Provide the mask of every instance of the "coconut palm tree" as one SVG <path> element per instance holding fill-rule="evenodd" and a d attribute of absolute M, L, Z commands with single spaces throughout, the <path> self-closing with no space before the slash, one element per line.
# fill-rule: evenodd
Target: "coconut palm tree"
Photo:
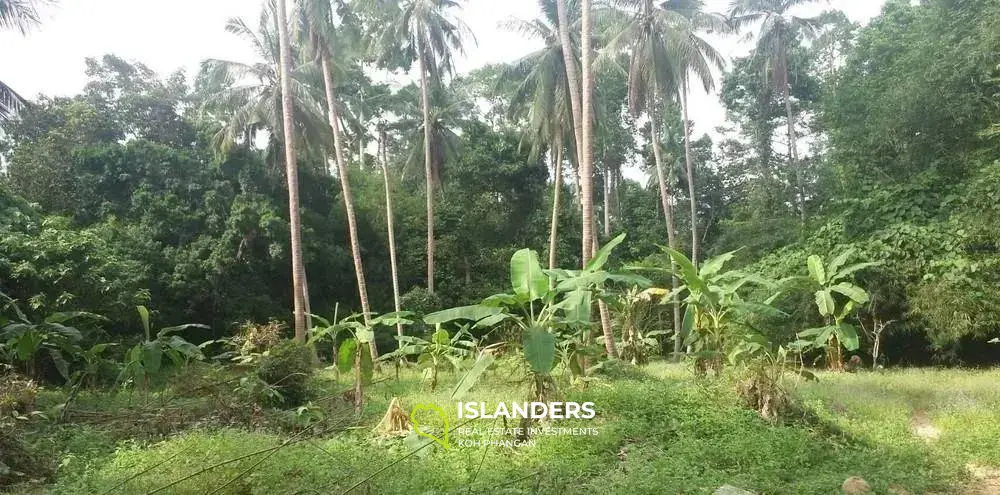
<path fill-rule="evenodd" d="M 428 93 L 429 111 L 424 116 L 422 91 L 418 87 L 411 85 L 399 90 L 395 97 L 394 111 L 399 119 L 387 125 L 387 129 L 398 132 L 405 151 L 405 156 L 402 166 L 402 177 L 407 180 L 418 177 L 427 173 L 427 158 L 425 154 L 427 149 L 431 149 L 430 164 L 430 176 L 434 184 L 441 184 L 446 164 L 458 158 L 461 138 L 457 132 L 461 127 L 472 110 L 470 101 L 455 97 L 455 93 L 442 86 L 436 85 Z M 426 145 L 428 135 L 430 139 L 430 146 Z M 425 123 L 430 124 L 425 129 Z"/>
<path fill-rule="evenodd" d="M 611 32 L 603 56 L 607 58 L 617 57 L 621 53 L 628 53 L 628 65 L 625 69 L 628 75 L 628 103 L 630 111 L 635 115 L 645 112 L 650 122 L 650 143 L 653 153 L 661 204 L 666 223 L 668 244 L 674 250 L 677 245 L 670 184 L 664 172 L 664 162 L 661 147 L 661 118 L 660 108 L 669 101 L 668 95 L 678 95 L 680 58 L 676 50 L 683 35 L 675 27 L 683 22 L 683 18 L 676 12 L 657 7 L 653 0 L 619 0 L 617 9 L 605 11 L 605 22 Z M 673 327 L 677 332 L 681 327 L 679 301 L 674 296 Z M 675 340 L 675 352 L 679 352 L 681 340 L 678 336 Z M 675 276 L 671 282 L 675 289 L 679 282 Z"/>
<path fill-rule="evenodd" d="M 47 0 L 0 0 L 0 31 L 16 31 L 25 36 L 30 30 L 39 25 L 41 21 L 39 11 L 40 6 L 53 3 Z M 0 81 L 0 121 L 10 118 L 20 112 L 26 104 L 26 100 L 6 84 Z"/>
<path fill-rule="evenodd" d="M 423 149 L 427 218 L 427 287 L 429 292 L 434 292 L 434 252 L 435 248 L 434 229 L 434 204 L 433 195 L 436 177 L 433 170 L 436 153 L 432 131 L 430 102 L 431 84 L 441 85 L 442 76 L 454 73 L 453 52 L 463 53 L 465 38 L 475 39 L 468 27 L 453 12 L 461 6 L 459 0 L 398 0 L 394 2 L 379 2 L 381 10 L 390 12 L 389 21 L 375 45 L 383 62 L 402 53 L 406 60 L 417 63 L 420 78 L 424 139 Z"/>
<path fill-rule="evenodd" d="M 302 255 L 301 232 L 301 220 L 299 208 L 298 172 L 294 133 L 295 110 L 292 83 L 292 64 L 293 60 L 285 0 L 277 0 L 276 9 L 276 17 L 278 25 L 279 57 L 279 73 L 287 184 L 288 188 L 291 238 L 295 340 L 304 343 L 307 337 L 306 314 L 308 310 L 306 306 L 305 271 Z"/>
<path fill-rule="evenodd" d="M 691 133 L 687 99 L 689 88 L 690 76 L 694 75 L 702 84 L 706 92 L 714 91 L 715 84 L 712 69 L 721 70 L 725 64 L 723 56 L 699 33 L 704 31 L 725 33 L 730 30 L 729 25 L 721 14 L 709 13 L 704 12 L 704 2 L 700 0 L 667 0 L 661 4 L 660 8 L 679 15 L 672 17 L 674 21 L 673 26 L 678 35 L 671 38 L 677 45 L 673 51 L 678 59 L 677 65 L 679 70 L 679 88 L 684 128 L 684 150 L 690 210 L 691 234 L 691 260 L 694 265 L 698 266 L 700 242 L 698 232 L 697 207 L 690 141 Z"/>
<path fill-rule="evenodd" d="M 755 33 L 750 33 L 751 38 L 756 38 L 755 54 L 764 62 L 764 69 L 775 89 L 781 91 L 785 102 L 787 123 L 788 155 L 790 164 L 795 170 L 797 186 L 797 200 L 801 221 L 805 222 L 805 193 L 801 165 L 798 158 L 795 130 L 795 117 L 790 96 L 788 64 L 788 51 L 800 40 L 814 38 L 820 25 L 818 19 L 793 16 L 790 11 L 797 7 L 811 3 L 816 0 L 734 0 L 731 6 L 730 23 L 738 30 L 753 25 L 760 25 Z"/>
<path fill-rule="evenodd" d="M 225 30 L 243 40 L 252 47 L 257 60 L 252 63 L 215 59 L 203 60 L 196 82 L 197 95 L 201 98 L 200 109 L 206 117 L 220 124 L 220 129 L 213 137 L 213 145 L 224 152 L 237 143 L 251 143 L 260 131 L 266 132 L 269 138 L 269 155 L 276 156 L 283 139 L 283 117 L 281 105 L 282 98 L 279 66 L 280 52 L 275 2 L 271 1 L 261 11 L 256 28 L 252 28 L 243 18 L 232 18 L 227 21 Z M 311 82 L 317 72 L 313 66 L 301 63 L 292 70 L 290 80 L 293 90 L 293 104 L 297 118 L 293 124 L 296 148 L 323 156 L 328 146 L 330 134 L 319 101 L 320 95 L 313 90 Z"/>
<path fill-rule="evenodd" d="M 566 64 L 560 34 L 557 8 L 555 0 L 538 0 L 538 6 L 543 15 L 530 21 L 515 19 L 506 22 L 503 26 L 507 30 L 544 43 L 542 48 L 523 57 L 503 68 L 499 78 L 517 83 L 510 104 L 510 114 L 524 116 L 527 122 L 526 136 L 531 144 L 531 156 L 536 157 L 544 147 L 548 146 L 553 172 L 553 200 L 549 242 L 549 269 L 556 269 L 557 257 L 558 215 L 562 185 L 562 170 L 565 130 L 572 128 L 573 122 L 569 100 L 570 87 L 567 80 Z M 569 23 L 575 25 L 579 19 L 576 15 L 568 19 Z M 572 47 L 578 46 L 577 40 L 570 36 Z M 576 139 L 570 139 L 574 149 L 576 149 Z M 566 14 L 575 14 L 579 10 L 573 9 Z M 571 55 L 575 62 L 575 47 Z"/>
<path fill-rule="evenodd" d="M 306 0 L 300 3 L 300 19 L 308 40 L 309 48 L 319 60 L 323 78 L 323 82 L 328 121 L 333 138 L 335 160 L 341 185 L 343 199 L 347 217 L 349 238 L 364 324 L 370 325 L 371 314 L 358 234 L 353 195 L 350 185 L 349 171 L 345 158 L 340 127 L 339 104 L 335 96 L 334 75 L 336 71 L 333 60 L 333 54 L 342 38 L 337 32 L 337 24 L 335 17 L 349 16 L 345 5 L 339 3 L 340 13 L 336 12 L 333 4 L 328 0 Z M 373 339 L 368 345 L 373 361 L 379 356 L 376 345 Z M 337 57 L 342 63 L 351 58 L 346 49 L 340 49 Z"/>

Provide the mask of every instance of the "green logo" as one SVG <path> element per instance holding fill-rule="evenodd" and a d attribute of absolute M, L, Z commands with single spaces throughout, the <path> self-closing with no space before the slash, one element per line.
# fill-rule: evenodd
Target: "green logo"
<path fill-rule="evenodd" d="M 448 433 L 448 419 L 443 409 L 436 405 L 432 404 L 417 404 L 411 412 L 410 420 L 416 434 L 430 439 L 438 443 L 448 450 L 450 448 Z M 443 423 L 444 438 L 442 439 L 432 434 L 421 431 L 419 423 L 417 419 L 417 414 L 423 411 L 428 411 L 436 413 L 439 416 Z"/>

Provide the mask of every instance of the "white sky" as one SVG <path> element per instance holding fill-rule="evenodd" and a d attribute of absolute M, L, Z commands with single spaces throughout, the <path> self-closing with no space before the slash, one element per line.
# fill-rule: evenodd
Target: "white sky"
<path fill-rule="evenodd" d="M 112 53 L 130 60 L 138 60 L 164 76 L 180 68 L 186 69 L 190 78 L 203 58 L 219 58 L 252 61 L 252 53 L 239 39 L 222 30 L 229 17 L 246 17 L 254 26 L 263 1 L 259 0 L 60 0 L 59 6 L 44 11 L 44 25 L 26 37 L 10 32 L 0 33 L 0 79 L 26 97 L 32 98 L 41 93 L 49 95 L 72 95 L 81 91 L 86 81 L 84 58 Z M 458 62 L 458 70 L 463 72 L 488 63 L 513 60 L 539 47 L 535 43 L 499 29 L 498 22 L 512 16 L 528 19 L 538 14 L 536 0 L 468 0 L 461 15 L 477 37 L 478 45 L 468 44 L 466 57 Z M 695 122 L 695 135 L 700 136 L 724 122 L 724 111 L 716 96 L 698 90 L 691 97 L 691 117 Z M 802 15 L 811 15 L 830 8 L 843 9 L 852 20 L 864 23 L 879 12 L 885 0 L 822 0 L 802 10 Z M 746 55 L 751 45 L 737 37 L 716 40 L 716 45 L 726 57 Z M 708 10 L 721 12 L 727 9 L 730 0 L 706 0 Z"/>

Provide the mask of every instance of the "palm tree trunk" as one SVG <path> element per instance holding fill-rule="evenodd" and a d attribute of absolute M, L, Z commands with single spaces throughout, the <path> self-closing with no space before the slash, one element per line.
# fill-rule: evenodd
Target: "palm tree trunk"
<path fill-rule="evenodd" d="M 577 163 L 582 163 L 582 128 L 583 124 L 582 119 L 580 87 L 580 79 L 578 75 L 569 32 L 569 23 L 567 9 L 565 0 L 556 0 L 560 39 L 562 47 L 562 52 L 569 90 L 576 149 Z"/>
<path fill-rule="evenodd" d="M 666 222 L 668 238 L 668 244 L 672 249 L 676 249 L 676 239 L 674 231 L 674 221 L 672 207 L 670 203 L 670 196 L 669 187 L 665 178 L 663 170 L 662 156 L 660 148 L 658 123 L 654 105 L 656 101 L 653 96 L 650 105 L 651 140 L 662 206 Z M 682 344 L 680 306 L 675 291 L 679 281 L 675 275 L 671 281 L 673 313 L 673 325 L 675 337 L 674 348 L 674 359 L 679 361 Z M 671 258 L 671 266 L 673 270 L 675 264 Z"/>
<path fill-rule="evenodd" d="M 582 61 L 582 87 L 581 110 L 582 127 L 581 164 L 580 171 L 582 199 L 582 248 L 583 254 L 582 258 L 584 267 L 596 251 L 597 240 L 594 234 L 595 220 L 593 210 L 593 118 L 593 79 L 591 41 L 591 0 L 581 0 L 581 9 L 582 41 L 581 45 Z M 605 349 L 609 357 L 618 357 L 614 337 L 606 302 L 599 300 L 598 305 L 600 312 Z"/>
<path fill-rule="evenodd" d="M 562 171 L 562 151 L 561 138 L 557 136 L 552 150 L 554 175 L 553 186 L 553 200 L 549 244 L 549 269 L 556 269 L 557 251 L 557 240 L 559 209 L 561 189 Z"/>
<path fill-rule="evenodd" d="M 347 216 L 349 237 L 358 289 L 365 325 L 370 327 L 371 319 L 371 313 L 361 255 L 353 197 L 350 186 L 349 175 L 343 149 L 340 131 L 338 110 L 334 96 L 331 61 L 329 51 L 323 48 L 321 55 L 321 60 L 328 111 L 328 118 L 334 140 L 335 157 Z M 373 339 L 369 344 L 369 348 L 373 362 L 377 359 L 378 353 L 376 344 Z"/>
<path fill-rule="evenodd" d="M 691 247 L 691 260 L 696 268 L 699 262 L 699 249 L 700 245 L 698 232 L 697 209 L 697 199 L 695 193 L 694 177 L 690 144 L 690 137 L 691 133 L 690 124 L 688 113 L 687 90 L 687 84 L 685 80 L 682 86 L 682 100 L 684 127 L 684 144 L 685 150 L 686 172 L 690 202 L 690 214 L 692 246 Z"/>
<path fill-rule="evenodd" d="M 428 80 L 426 61 L 424 57 L 425 48 L 422 38 L 418 38 L 418 61 L 421 79 L 421 91 L 424 132 L 425 183 L 426 191 L 427 233 L 427 288 L 430 293 L 434 293 L 434 252 L 435 248 L 434 229 L 434 215 L 433 192 L 434 183 L 432 167 L 430 118 L 429 111 Z"/>
<path fill-rule="evenodd" d="M 582 86 L 581 103 L 582 136 L 580 174 L 582 199 L 582 260 L 584 265 L 588 262 L 593 253 L 594 228 L 593 197 L 593 122 L 589 117 L 591 108 L 593 104 L 592 93 L 591 46 L 591 5 L 590 0 L 581 0 L 581 23 L 582 27 L 581 42 L 582 65 L 581 72 L 581 82 Z"/>
<path fill-rule="evenodd" d="M 387 224 L 390 260 L 394 302 L 394 308 L 396 312 L 401 312 L 401 301 L 399 287 L 398 274 L 392 205 L 387 159 L 387 155 L 383 150 L 387 145 L 385 142 L 385 132 L 383 129 L 380 133 L 380 149 L 381 165 L 385 186 L 386 206 Z M 403 333 L 402 324 L 397 322 L 397 335 L 402 337 Z"/>
<path fill-rule="evenodd" d="M 795 135 L 795 121 L 790 98 L 790 93 L 786 53 L 782 52 L 781 56 L 782 76 L 782 84 L 783 96 L 785 101 L 790 165 L 794 168 L 796 176 L 797 198 L 801 223 L 805 223 L 806 216 L 804 200 L 805 195 L 803 182 L 802 169 L 799 163 Z"/>
<path fill-rule="evenodd" d="M 299 194 L 296 153 L 294 143 L 294 131 L 293 98 L 290 80 L 292 57 L 288 30 L 286 4 L 285 0 L 277 0 L 277 8 L 279 39 L 279 67 L 282 108 L 282 118 L 285 154 L 287 185 L 288 189 L 293 288 L 295 340 L 302 343 L 306 341 L 305 299 L 304 295 L 305 271 L 302 257 L 301 234 L 301 219 L 299 209 Z"/>

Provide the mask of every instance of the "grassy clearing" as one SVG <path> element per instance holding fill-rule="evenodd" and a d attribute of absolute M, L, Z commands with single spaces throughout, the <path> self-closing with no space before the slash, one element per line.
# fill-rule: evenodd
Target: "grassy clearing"
<path fill-rule="evenodd" d="M 1000 392 L 996 385 L 1000 372 L 920 371 L 823 375 L 820 382 L 801 385 L 798 393 L 813 416 L 776 426 L 739 407 L 728 380 L 694 380 L 684 368 L 656 362 L 640 371 L 629 371 L 595 380 L 584 390 L 568 390 L 565 400 L 594 402 L 599 416 L 593 420 L 559 421 L 558 426 L 598 427 L 598 436 L 541 436 L 535 445 L 516 448 L 455 446 L 461 436 L 451 435 L 452 449 L 430 446 L 404 460 L 413 447 L 401 438 L 379 438 L 370 432 L 395 396 L 406 410 L 419 403 L 436 403 L 446 408 L 452 428 L 460 423 L 448 391 L 451 375 L 444 375 L 438 392 L 429 392 L 412 371 L 369 388 L 369 400 L 357 428 L 328 434 L 307 428 L 298 433 L 192 426 L 165 438 L 129 439 L 95 426 L 65 426 L 52 440 L 52 451 L 63 460 L 55 484 L 44 488 L 47 494 L 103 493 L 117 486 L 112 493 L 176 493 L 281 494 L 342 493 L 382 468 L 391 465 L 353 493 L 403 494 L 422 493 L 619 493 L 623 494 L 708 493 L 726 483 L 765 493 L 811 494 L 838 493 L 841 482 L 849 476 L 863 476 L 877 493 L 888 493 L 891 487 L 904 487 L 911 493 L 956 493 L 967 478 L 965 464 L 1000 465 Z M 502 361 L 475 388 L 468 399 L 487 403 L 524 401 L 528 393 L 522 369 Z M 912 414 L 920 408 L 943 433 L 931 443 L 915 437 L 910 430 Z M 316 380 L 325 395 L 333 396 L 347 385 L 326 371 Z M 265 451 L 171 485 L 201 469 L 259 451 Z M 483 418 L 473 423 L 483 429 L 502 423 Z"/>

